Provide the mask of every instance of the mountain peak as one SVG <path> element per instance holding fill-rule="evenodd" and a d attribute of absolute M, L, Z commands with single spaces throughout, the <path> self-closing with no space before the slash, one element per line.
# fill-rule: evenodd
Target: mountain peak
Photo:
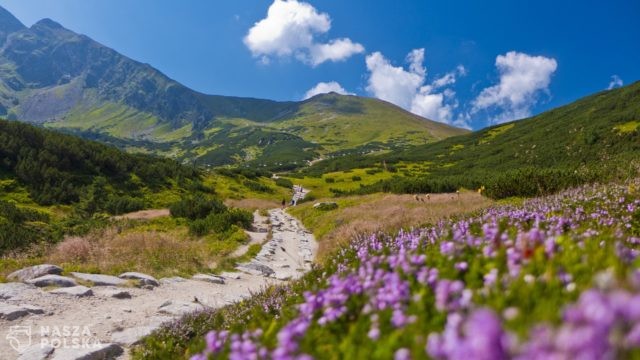
<path fill-rule="evenodd" d="M 64 29 L 64 27 L 60 24 L 51 19 L 47 18 L 45 18 L 38 21 L 38 22 L 33 25 L 33 27 L 43 27 L 51 29 Z"/>
<path fill-rule="evenodd" d="M 7 37 L 12 33 L 19 31 L 26 28 L 16 17 L 4 8 L 0 6 L 0 46 L 5 42 Z"/>

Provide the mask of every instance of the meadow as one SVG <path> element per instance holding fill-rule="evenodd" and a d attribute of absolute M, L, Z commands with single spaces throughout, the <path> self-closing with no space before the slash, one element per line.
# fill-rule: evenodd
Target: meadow
<path fill-rule="evenodd" d="M 286 286 L 268 289 L 252 298 L 221 309 L 193 314 L 152 335 L 134 353 L 134 358 L 330 358 L 386 358 L 405 359 L 429 357 L 439 359 L 640 358 L 640 274 L 638 267 L 640 244 L 640 181 L 634 180 L 623 184 L 593 185 L 579 187 L 554 195 L 526 200 L 516 205 L 499 204 L 463 217 L 444 219 L 429 226 L 391 234 L 380 232 L 360 236 L 334 253 L 327 261 L 299 281 Z"/>

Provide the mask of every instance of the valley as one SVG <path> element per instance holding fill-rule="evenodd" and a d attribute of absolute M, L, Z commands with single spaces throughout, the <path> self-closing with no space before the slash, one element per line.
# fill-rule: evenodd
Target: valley
<path fill-rule="evenodd" d="M 380 3 L 359 1 L 316 5 L 300 0 L 274 0 L 264 16 L 262 5 L 228 2 L 181 4 L 158 1 L 153 4 L 98 2 L 89 5 L 69 0 L 68 28 L 49 18 L 21 21 L 0 3 L 0 359 L 40 360 L 253 359 L 430 359 L 441 360 L 640 359 L 640 82 L 632 65 L 611 76 L 611 84 L 592 85 L 604 68 L 621 65 L 617 48 L 606 62 L 575 43 L 547 34 L 554 28 L 541 21 L 535 33 L 510 5 L 498 11 L 491 2 L 453 7 L 467 15 L 461 24 L 432 2 L 409 2 L 374 19 Z M 600 48 L 629 34 L 597 25 L 598 36 L 588 36 L 588 48 Z M 562 4 L 548 5 L 538 17 L 582 18 L 591 6 L 555 12 Z M 157 68 L 124 54 L 165 55 Z M 234 89 L 228 93 L 266 94 L 276 100 L 216 94 L 215 89 Z M 527 43 L 537 54 L 510 50 L 513 43 Z M 479 35 L 497 23 L 512 24 L 484 37 Z M 59 5 L 51 3 L 28 14 L 48 13 Z M 597 12 L 600 17 L 622 5 L 617 3 Z M 528 4 L 527 17 L 536 18 L 533 4 Z M 82 13 L 87 23 L 69 21 Z M 325 8 L 349 18 L 330 17 Z M 134 35 L 128 28 L 133 18 L 137 27 Z M 575 26 L 587 34 L 591 24 Z M 352 40 L 339 32 L 359 34 Z M 626 20 L 620 15 L 611 27 Z"/>

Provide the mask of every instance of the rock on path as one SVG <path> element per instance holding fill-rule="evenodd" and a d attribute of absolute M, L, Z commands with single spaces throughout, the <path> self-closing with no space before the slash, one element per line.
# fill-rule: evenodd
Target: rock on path
<path fill-rule="evenodd" d="M 10 281 L 23 282 L 40 277 L 46 275 L 59 275 L 63 273 L 63 269 L 58 266 L 54 265 L 46 264 L 39 265 L 33 266 L 16 271 L 8 275 L 7 278 Z"/>

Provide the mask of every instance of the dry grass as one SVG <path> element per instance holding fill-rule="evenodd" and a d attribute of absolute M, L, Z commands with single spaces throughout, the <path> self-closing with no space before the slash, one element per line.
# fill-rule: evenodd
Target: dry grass
<path fill-rule="evenodd" d="M 240 208 L 252 211 L 259 210 L 266 210 L 280 207 L 282 204 L 275 200 L 259 199 L 242 199 L 238 200 L 234 199 L 226 199 L 225 204 L 230 207 Z"/>
<path fill-rule="evenodd" d="M 428 201 L 417 201 L 413 195 L 404 195 L 380 194 L 340 199 L 336 202 L 341 206 L 337 210 L 325 212 L 313 209 L 311 204 L 306 204 L 289 211 L 301 219 L 314 233 L 319 241 L 318 259 L 321 261 L 338 247 L 348 242 L 359 234 L 382 231 L 387 232 L 434 223 L 441 219 L 474 211 L 492 205 L 491 201 L 473 192 L 464 192 L 459 195 L 453 194 L 439 194 L 431 195 Z"/>
<path fill-rule="evenodd" d="M 234 249 L 237 244 L 228 244 L 218 241 L 210 241 L 206 238 L 200 239 L 190 239 L 185 232 L 179 231 L 172 232 L 142 231 L 120 232 L 116 226 L 105 230 L 82 237 L 69 237 L 54 247 L 45 260 L 49 263 L 58 264 L 67 270 L 113 274 L 129 271 L 137 271 L 162 276 L 185 275 L 214 268 L 217 261 Z"/>

